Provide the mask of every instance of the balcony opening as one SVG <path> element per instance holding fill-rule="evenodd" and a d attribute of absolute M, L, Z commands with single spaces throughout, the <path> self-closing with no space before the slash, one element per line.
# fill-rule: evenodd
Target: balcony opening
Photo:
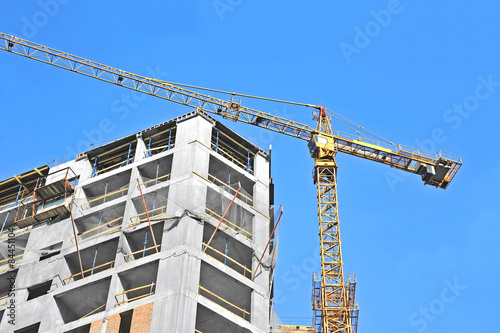
<path fill-rule="evenodd" d="M 251 296 L 252 289 L 221 271 L 206 263 L 207 262 L 201 262 L 201 268 L 199 294 L 205 298 L 234 314 L 250 322 Z"/>
<path fill-rule="evenodd" d="M 213 156 L 210 156 L 209 171 L 208 179 L 217 186 L 222 187 L 223 190 L 227 192 L 232 196 L 234 196 L 238 189 L 238 184 L 241 184 L 241 189 L 237 197 L 240 200 L 250 205 L 253 205 L 253 192 L 254 182 L 249 179 L 241 173 L 223 163 Z"/>
<path fill-rule="evenodd" d="M 236 203 L 234 201 L 220 226 L 224 229 L 229 229 L 236 233 L 241 235 L 251 241 L 252 240 L 253 222 L 254 215 Z M 218 224 L 219 223 L 231 202 L 230 195 L 226 195 L 224 191 L 217 192 L 209 188 L 207 192 L 206 215 L 211 218 L 214 224 Z"/>
<path fill-rule="evenodd" d="M 220 230 L 216 233 L 209 245 L 206 247 L 208 242 L 212 236 L 215 229 L 212 225 L 205 223 L 204 227 L 202 251 L 206 248 L 205 253 L 240 274 L 250 279 L 252 274 L 252 249 L 237 240 L 224 232 Z"/>
<path fill-rule="evenodd" d="M 83 190 L 86 198 L 85 202 L 81 204 L 81 207 L 85 209 L 91 208 L 99 205 L 127 195 L 130 179 L 131 171 L 129 170 L 112 176 L 84 187 Z"/>
<path fill-rule="evenodd" d="M 9 237 L 0 242 L 0 275 L 4 272 L 20 266 L 22 261 L 30 233 L 19 233 L 14 237 Z M 14 245 L 14 247 L 11 246 Z"/>
<path fill-rule="evenodd" d="M 80 251 L 83 269 L 83 277 L 85 278 L 107 270 L 113 267 L 118 246 L 118 237 L 117 237 L 108 241 L 94 245 L 84 249 L 80 249 Z M 65 256 L 65 260 L 72 275 L 68 276 L 62 280 L 66 284 L 82 279 L 82 274 L 79 260 L 77 251 Z"/>
<path fill-rule="evenodd" d="M 146 223 L 145 225 L 139 229 L 132 232 L 128 231 L 124 231 L 127 243 L 130 249 L 129 253 L 124 254 L 125 261 L 128 263 L 145 257 L 153 254 L 157 253 L 154 245 L 153 236 L 149 227 Z M 152 227 L 155 238 L 156 244 L 158 248 L 159 253 L 161 249 L 162 238 L 163 234 L 164 222 L 157 222 L 152 224 Z"/>
<path fill-rule="evenodd" d="M 121 226 L 123 222 L 123 217 L 125 209 L 125 202 L 123 202 L 83 217 L 75 220 L 75 223 L 78 233 L 77 237 L 79 242 L 84 242 L 98 237 L 115 233 L 121 230 Z M 74 243 L 74 236 L 73 241 Z"/>
<path fill-rule="evenodd" d="M 110 277 L 91 283 L 86 284 L 78 288 L 70 290 L 64 293 L 54 296 L 57 305 L 64 323 L 68 323 L 76 320 L 85 318 L 99 312 L 105 311 L 107 298 L 111 281 L 111 277 Z"/>
<path fill-rule="evenodd" d="M 147 187 L 153 186 L 166 181 L 170 180 L 171 176 L 172 162 L 172 155 L 157 160 L 140 166 L 138 168 L 141 179 L 141 184 Z"/>
<path fill-rule="evenodd" d="M 217 122 L 217 126 L 213 128 L 212 132 L 211 147 L 214 151 L 228 160 L 235 164 L 235 165 L 251 174 L 254 172 L 254 162 L 255 156 L 259 150 L 259 149 L 237 134 L 227 129 L 221 124 Z"/>
<path fill-rule="evenodd" d="M 144 265 L 139 266 L 118 274 L 123 290 L 115 294 L 116 307 L 117 306 L 128 303 L 153 295 L 156 290 L 156 285 L 158 269 L 158 260 Z"/>
<path fill-rule="evenodd" d="M 142 132 L 143 139 L 146 147 L 145 157 L 150 157 L 162 153 L 171 149 L 175 147 L 176 131 L 176 127 L 175 122 L 168 122 L 170 123 L 161 124 L 149 129 Z"/>
<path fill-rule="evenodd" d="M 251 331 L 241 327 L 217 313 L 202 305 L 198 303 L 197 307 L 196 318 L 196 326 L 195 332 L 198 333 L 251 333 Z"/>
<path fill-rule="evenodd" d="M 95 177 L 128 165 L 134 162 L 135 155 L 137 144 L 137 138 L 135 134 L 133 134 L 102 146 L 98 147 L 86 152 L 87 155 L 92 166 L 92 172 L 91 177 Z"/>
<path fill-rule="evenodd" d="M 167 187 L 154 192 L 144 193 L 144 198 L 149 216 L 151 222 L 156 221 L 160 219 L 164 219 L 166 213 L 168 197 L 169 188 Z M 141 196 L 132 199 L 137 214 L 131 217 L 129 227 L 135 226 L 148 221 L 145 209 L 143 200 Z"/>

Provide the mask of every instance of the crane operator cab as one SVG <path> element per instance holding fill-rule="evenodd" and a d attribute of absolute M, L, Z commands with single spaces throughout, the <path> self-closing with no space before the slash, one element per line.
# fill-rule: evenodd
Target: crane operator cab
<path fill-rule="evenodd" d="M 312 135 L 310 140 L 308 144 L 309 151 L 311 155 L 311 157 L 319 159 L 326 159 L 330 158 L 333 159 L 335 155 L 335 143 L 333 137 L 329 137 L 321 135 Z"/>

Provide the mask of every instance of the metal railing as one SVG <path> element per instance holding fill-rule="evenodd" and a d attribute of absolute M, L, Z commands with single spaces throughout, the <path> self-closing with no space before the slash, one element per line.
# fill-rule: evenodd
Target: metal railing
<path fill-rule="evenodd" d="M 206 247 L 212 251 L 225 258 L 235 264 L 243 270 L 241 272 L 231 267 L 226 265 L 226 263 L 224 263 L 226 266 L 238 273 L 249 279 L 250 279 L 252 274 L 252 270 L 248 268 L 244 265 L 238 262 L 234 259 L 225 254 L 210 246 L 203 242 L 203 246 Z M 213 256 L 212 256 L 206 252 L 204 252 L 208 255 L 216 260 L 218 259 Z M 247 276 L 247 273 L 249 273 L 249 276 Z"/>
<path fill-rule="evenodd" d="M 216 294 L 204 287 L 200 285 L 199 286 L 199 290 L 205 292 L 233 308 L 237 310 L 242 313 L 239 316 L 248 321 L 250 317 L 250 313 L 244 309 L 241 308 L 228 301 L 220 296 Z M 199 291 L 200 296 L 201 296 L 223 308 L 237 315 L 239 315 L 238 314 L 215 302 L 206 296 L 202 295 Z"/>
<path fill-rule="evenodd" d="M 134 256 L 135 254 L 143 252 L 144 254 L 142 258 L 146 257 L 145 252 L 150 250 L 155 249 L 155 246 L 151 246 L 151 247 L 144 249 L 139 250 L 128 254 L 124 254 L 125 263 L 129 263 L 134 261 L 137 260 L 141 259 L 141 258 L 130 260 L 126 258 L 129 258 L 130 256 Z M 157 244 L 158 251 L 159 250 L 161 249 L 161 244 Z"/>
<path fill-rule="evenodd" d="M 86 270 L 82 272 L 79 272 L 63 279 L 63 283 L 66 284 L 68 284 L 69 283 L 71 279 L 77 276 L 82 276 L 82 278 L 84 278 L 107 270 L 112 268 L 115 261 L 114 260 L 109 262 L 108 262 L 94 267 Z M 106 269 L 100 270 L 97 272 L 94 271 L 99 268 L 104 267 L 109 265 L 110 267 Z M 84 274 L 90 271 L 92 273 L 86 276 Z"/>
<path fill-rule="evenodd" d="M 128 187 L 126 188 L 120 189 L 100 196 L 92 199 L 86 202 L 82 203 L 81 207 L 88 208 L 94 207 L 96 206 L 105 203 L 107 198 L 108 198 L 117 194 L 121 194 L 120 195 L 110 199 L 108 200 L 112 200 L 117 197 L 126 195 L 128 192 Z M 100 200 L 104 201 L 100 203 L 96 203 L 96 202 Z M 91 206 L 91 204 L 95 203 L 96 204 L 92 205 Z"/>
<path fill-rule="evenodd" d="M 150 284 L 139 287 L 130 289 L 114 295 L 117 302 L 115 305 L 116 306 L 133 301 L 139 299 L 152 295 L 155 293 L 154 288 L 156 284 L 153 282 Z M 130 292 L 141 290 L 146 288 L 150 288 L 148 293 L 128 299 L 125 299 L 125 295 Z M 118 296 L 119 296 L 123 294 L 123 298 L 121 302 L 118 301 Z"/>
<path fill-rule="evenodd" d="M 117 225 L 118 226 L 111 227 L 101 232 L 98 232 L 94 235 L 90 235 L 90 234 L 99 229 L 105 227 L 122 219 L 123 219 L 123 216 L 122 216 L 100 225 L 84 232 L 78 235 L 77 235 L 79 242 L 83 242 L 94 238 L 105 234 L 111 234 L 119 231 L 121 227 L 121 224 Z M 76 239 L 73 235 L 72 240 Z M 86 236 L 89 235 L 89 237 Z"/>
<path fill-rule="evenodd" d="M 150 218 L 162 216 L 166 214 L 166 205 L 159 207 L 152 210 L 148 210 Z M 144 216 L 146 216 L 146 212 L 144 212 L 130 217 L 131 222 L 133 220 L 131 219 L 139 218 L 138 220 L 129 224 L 129 227 L 132 227 L 146 221 L 148 221 L 147 217 L 142 219 L 139 217 Z"/>

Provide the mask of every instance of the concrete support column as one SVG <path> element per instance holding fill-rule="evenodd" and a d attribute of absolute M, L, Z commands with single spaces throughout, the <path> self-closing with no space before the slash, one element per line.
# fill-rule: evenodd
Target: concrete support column
<path fill-rule="evenodd" d="M 134 158 L 134 162 L 137 162 L 145 158 L 146 158 L 147 149 L 147 145 L 144 141 L 141 134 L 137 134 L 137 142 L 135 154 Z"/>
<path fill-rule="evenodd" d="M 191 256 L 186 253 L 180 254 L 176 253 L 160 261 L 157 283 L 157 299 L 154 303 L 151 325 L 151 332 L 194 332 L 197 306 L 196 298 L 200 272 L 200 260 Z M 180 247 L 179 252 L 184 251 Z M 171 269 L 175 267 L 179 269 Z"/>
<path fill-rule="evenodd" d="M 252 306 L 251 311 L 251 323 L 258 328 L 265 332 L 269 332 L 269 327 L 267 326 L 269 322 L 269 299 L 260 294 L 253 290 L 251 297 L 251 302 Z"/>
<path fill-rule="evenodd" d="M 154 304 L 151 325 L 151 332 L 194 332 L 195 327 L 197 303 L 196 299 L 198 292 L 201 262 L 196 255 L 201 249 L 203 233 L 203 226 L 197 219 L 189 216 L 193 214 L 204 214 L 207 192 L 207 185 L 200 175 L 207 178 L 210 158 L 210 153 L 206 147 L 210 147 L 212 124 L 201 116 L 197 116 L 177 124 L 176 145 L 173 161 L 167 207 L 167 216 L 178 216 L 178 220 L 170 224 L 164 232 L 162 244 L 162 251 L 164 255 L 159 264 L 156 293 L 158 297 Z"/>

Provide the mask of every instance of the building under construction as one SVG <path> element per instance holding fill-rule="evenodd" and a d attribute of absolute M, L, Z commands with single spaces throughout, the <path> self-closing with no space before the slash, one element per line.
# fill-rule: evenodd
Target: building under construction
<path fill-rule="evenodd" d="M 280 212 L 273 212 L 273 187 L 270 179 L 270 155 L 202 112 L 193 112 L 80 154 L 76 159 L 53 167 L 42 166 L 0 182 L 0 306 L 0 332 L 96 333 L 101 332 L 200 332 L 206 333 L 269 332 L 271 328 L 273 277 L 276 247 L 273 231 Z"/>

